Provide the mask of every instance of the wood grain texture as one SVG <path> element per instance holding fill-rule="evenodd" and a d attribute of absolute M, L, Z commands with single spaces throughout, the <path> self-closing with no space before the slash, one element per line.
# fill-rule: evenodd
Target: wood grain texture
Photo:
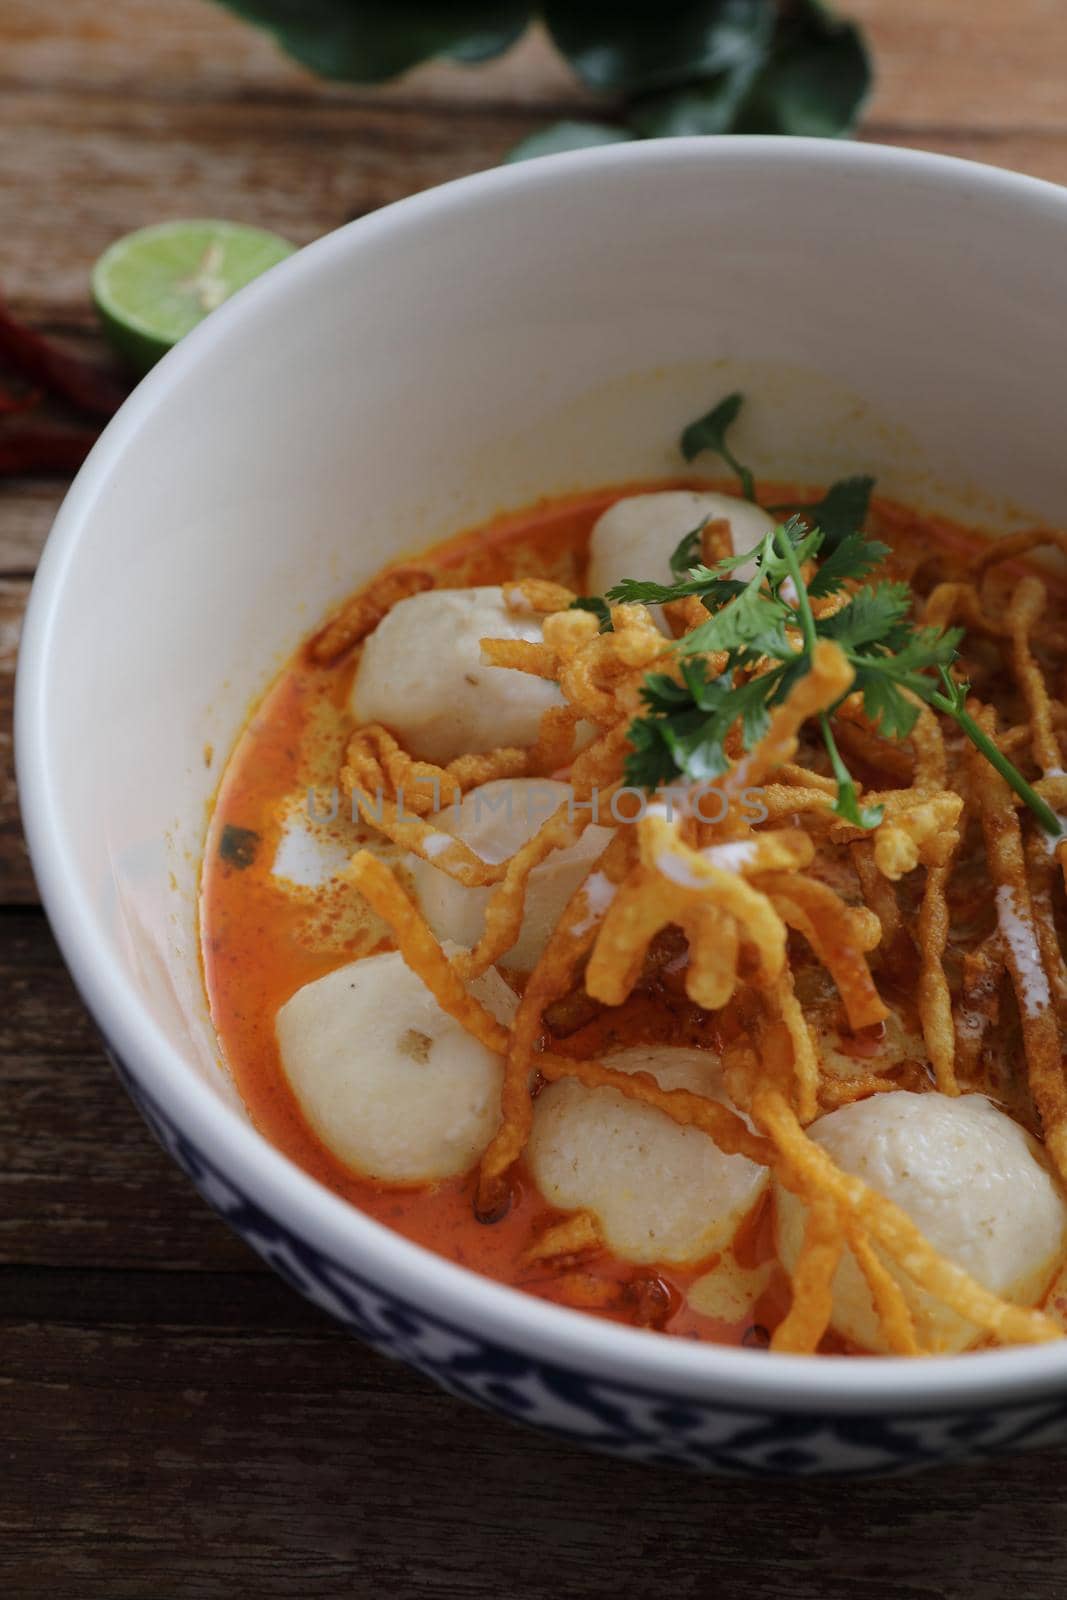
<path fill-rule="evenodd" d="M 64 1600 L 207 1600 L 234 1595 L 465 1600 L 741 1595 L 757 1600 L 1004 1600 L 1067 1600 L 1067 1462 L 1048 1456 L 887 1483 L 846 1485 L 725 1483 L 654 1472 L 590 1456 L 456 1403 L 414 1374 L 371 1355 L 275 1280 L 213 1217 L 150 1139 L 108 1065 L 40 913 L 18 823 L 9 735 L 15 657 L 28 583 L 64 485 L 43 479 L 0 481 L 0 1390 L 0 1580 L 7 1594 Z M 0 0 L 0 289 L 41 326 L 96 350 L 85 280 L 93 258 L 118 233 L 170 214 L 218 214 L 251 220 L 303 241 L 392 199 L 497 161 L 512 142 L 558 113 L 594 104 L 537 36 L 485 71 L 432 65 L 383 90 L 321 84 L 284 59 L 266 37 L 206 0 Z M 1067 182 L 1067 5 L 1048 0 L 841 0 L 869 29 L 880 77 L 864 136 L 947 151 Z"/>
<path fill-rule="evenodd" d="M 42 1446 L 16 1477 L 2 1514 L 10 1539 L 0 1565 L 10 1593 L 68 1600 L 243 1596 L 419 1600 L 647 1596 L 758 1596 L 762 1600 L 919 1600 L 960 1596 L 1062 1600 L 1063 1522 L 1044 1460 L 1011 1461 L 991 1474 L 973 1469 L 944 1476 L 934 1491 L 913 1481 L 836 1486 L 703 1481 L 611 1462 L 484 1415 L 470 1423 L 449 1400 L 413 1374 L 365 1357 L 270 1284 L 249 1283 L 247 1305 L 190 1283 L 179 1306 L 142 1283 L 139 1299 L 117 1296 L 109 1278 L 58 1281 L 39 1307 L 49 1333 L 43 1344 L 35 1323 L 9 1322 L 6 1341 L 20 1379 L 4 1417 L 16 1440 L 30 1430 Z M 41 1291 L 25 1282 L 21 1288 L 32 1308 Z M 86 1382 L 78 1370 L 108 1377 Z"/>
<path fill-rule="evenodd" d="M 250 1271 L 257 1265 L 247 1248 L 217 1221 L 152 1139 L 102 1053 L 99 1038 L 62 963 L 40 910 L 9 908 L 0 915 L 0 1060 L 4 1064 L 0 1108 L 0 1269 L 24 1265 L 109 1269 L 149 1267 L 161 1271 Z"/>
<path fill-rule="evenodd" d="M 30 585 L 26 578 L 0 579 L 0 906 L 37 903 L 37 893 L 21 829 L 14 770 L 13 713 L 15 666 L 22 621 Z M 3 516 L 3 502 L 0 498 L 0 521 Z"/>

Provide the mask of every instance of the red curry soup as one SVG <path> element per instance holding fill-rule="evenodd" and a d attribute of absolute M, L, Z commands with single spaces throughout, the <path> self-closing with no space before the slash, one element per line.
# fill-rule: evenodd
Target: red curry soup
<path fill-rule="evenodd" d="M 1067 699 L 1067 590 L 1033 552 L 1067 546 L 1067 535 L 1043 527 L 995 538 L 880 497 L 866 476 L 821 486 L 754 482 L 725 438 L 741 401 L 731 396 L 683 435 L 684 456 L 719 455 L 734 476 L 618 485 L 535 504 L 384 569 L 319 627 L 265 695 L 228 762 L 210 826 L 202 882 L 202 952 L 211 1010 L 226 1061 L 256 1127 L 292 1160 L 365 1213 L 443 1256 L 544 1299 L 666 1334 L 781 1351 L 921 1354 L 1062 1337 L 1060 1274 L 1067 1242 L 1064 915 Z"/>

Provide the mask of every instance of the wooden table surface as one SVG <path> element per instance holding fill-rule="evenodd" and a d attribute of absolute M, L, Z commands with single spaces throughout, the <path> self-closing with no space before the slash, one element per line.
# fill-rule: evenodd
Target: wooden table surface
<path fill-rule="evenodd" d="M 1067 1459 L 1046 1455 L 889 1483 L 756 1485 L 690 1478 L 612 1463 L 463 1407 L 417 1376 L 369 1353 L 286 1289 L 212 1216 L 152 1142 L 113 1076 L 51 940 L 20 837 L 11 761 L 10 710 L 19 624 L 33 571 L 64 484 L 26 478 L 0 483 L 0 1386 L 0 1577 L 7 1595 L 207 1600 L 217 1596 L 532 1597 L 639 1596 L 902 1600 L 1067 1597 Z M 201 0 L 0 0 L 0 288 L 20 314 L 88 349 L 95 340 L 85 281 L 91 262 L 116 234 L 171 215 L 222 215 L 274 228 L 301 243 L 405 194 L 494 163 L 517 138 L 584 99 L 537 39 L 489 70 L 423 69 L 383 92 L 318 84 L 282 59 L 263 36 Z M 1053 0 L 842 0 L 869 27 L 880 77 L 864 136 L 976 158 L 1067 183 L 1067 2 Z"/>

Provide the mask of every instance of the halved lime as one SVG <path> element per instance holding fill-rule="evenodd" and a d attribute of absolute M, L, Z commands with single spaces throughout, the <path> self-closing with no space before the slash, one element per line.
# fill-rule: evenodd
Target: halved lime
<path fill-rule="evenodd" d="M 141 229 L 116 240 L 97 261 L 92 273 L 92 295 L 107 336 L 118 353 L 141 374 L 227 298 L 270 267 L 294 252 L 295 247 L 280 236 L 246 225 L 217 220 L 173 220 Z"/>

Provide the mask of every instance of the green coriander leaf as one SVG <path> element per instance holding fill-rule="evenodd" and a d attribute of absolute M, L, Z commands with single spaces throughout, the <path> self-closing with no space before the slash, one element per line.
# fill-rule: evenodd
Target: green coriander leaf
<path fill-rule="evenodd" d="M 577 597 L 570 605 L 568 609 L 582 610 L 593 614 L 599 619 L 599 632 L 602 634 L 614 631 L 609 606 L 602 597 Z"/>
<path fill-rule="evenodd" d="M 697 627 L 678 641 L 678 650 L 685 655 L 733 650 L 742 647 L 762 653 L 777 654 L 782 646 L 789 650 L 781 628 L 791 612 L 784 603 L 763 591 L 764 577 L 758 569 L 749 584 L 734 598 Z"/>
<path fill-rule="evenodd" d="M 690 569 L 689 576 L 672 585 L 626 578 L 607 591 L 607 600 L 617 603 L 663 604 L 692 595 L 701 595 L 713 589 L 720 581 L 720 574 L 726 563 L 718 563 L 713 567 L 699 565 Z M 746 558 L 728 558 L 730 565 L 736 565 Z M 739 584 L 738 592 L 747 585 Z"/>
<path fill-rule="evenodd" d="M 817 572 L 807 587 L 811 598 L 822 598 L 836 593 L 847 580 L 857 580 L 867 576 L 881 564 L 889 553 L 889 547 L 877 541 L 866 539 L 861 533 L 852 533 L 830 547 L 830 553 L 821 561 Z M 826 532 L 819 523 L 820 531 Z"/>
<path fill-rule="evenodd" d="M 725 737 L 734 720 L 731 712 L 725 705 L 717 711 L 709 713 L 692 710 L 663 723 L 662 738 L 672 756 L 679 775 L 691 782 L 701 782 L 721 775 L 731 766 L 724 747 Z"/>
<path fill-rule="evenodd" d="M 818 554 L 822 545 L 822 533 L 818 527 L 808 528 L 799 517 L 794 516 L 776 528 L 773 534 L 767 536 L 758 553 L 758 567 L 776 593 L 785 579 L 793 577 L 794 565 L 798 568 Z M 788 544 L 788 553 L 782 546 Z"/>
<path fill-rule="evenodd" d="M 680 442 L 681 453 L 688 463 L 704 451 L 710 451 L 720 456 L 739 478 L 744 497 L 753 502 L 756 498 L 753 473 L 735 458 L 727 443 L 727 432 L 736 420 L 744 403 L 744 396 L 740 393 L 733 393 L 720 402 L 707 413 L 688 426 L 683 432 Z"/>
<path fill-rule="evenodd" d="M 646 675 L 639 694 L 643 702 L 653 714 L 668 715 L 693 703 L 695 691 L 689 683 L 679 683 L 668 674 L 655 673 Z M 699 662 L 692 664 L 702 669 L 703 664 Z"/>
<path fill-rule="evenodd" d="M 784 697 L 781 693 L 781 684 L 785 669 L 775 669 L 752 679 L 736 688 L 733 695 L 734 718 L 741 721 L 743 746 L 747 750 L 752 749 L 765 734 L 770 718 L 770 711 Z"/>
<path fill-rule="evenodd" d="M 623 579 L 607 591 L 607 599 L 617 603 L 662 604 L 689 596 L 710 594 L 722 603 L 740 593 L 747 587 L 745 582 L 729 579 L 727 575 L 735 568 L 755 562 L 768 565 L 765 570 L 772 575 L 785 573 L 786 568 L 782 560 L 773 554 L 773 535 L 767 534 L 757 551 L 751 550 L 724 557 L 711 566 L 701 564 L 689 568 L 687 576 L 670 585 L 630 578 Z M 817 550 L 820 537 L 818 530 L 806 530 L 799 519 L 793 518 L 787 526 L 802 537 L 802 561 Z M 681 551 L 681 544 L 674 554 Z"/>
<path fill-rule="evenodd" d="M 661 673 L 648 676 L 641 695 L 650 714 L 633 722 L 627 734 L 634 749 L 626 764 L 626 782 L 652 789 L 676 776 L 697 782 L 720 775 L 731 765 L 725 751 L 725 738 L 731 727 L 740 720 L 745 748 L 750 749 L 765 733 L 771 707 L 779 701 L 779 685 L 786 669 L 780 668 L 735 685 L 732 671 L 710 678 L 704 658 L 690 658 L 682 664 L 683 684 Z"/>
<path fill-rule="evenodd" d="M 853 534 L 861 532 L 869 512 L 869 503 L 875 480 L 872 476 L 862 475 L 839 480 L 833 484 L 822 499 L 812 503 L 792 502 L 768 508 L 775 513 L 789 511 L 799 513 L 811 524 L 819 526 L 823 530 L 825 550 L 832 553 L 840 543 Z"/>
<path fill-rule="evenodd" d="M 677 778 L 680 774 L 676 759 L 664 732 L 670 724 L 661 718 L 636 718 L 629 727 L 627 735 L 631 748 L 624 761 L 624 780 L 627 785 L 653 791 Z"/>
<path fill-rule="evenodd" d="M 670 569 L 676 579 L 684 579 L 701 561 L 701 536 L 706 523 L 706 519 L 682 537 L 669 558 Z"/>
<path fill-rule="evenodd" d="M 902 682 L 907 680 L 910 686 L 913 678 L 930 668 L 941 669 L 951 667 L 964 636 L 964 629 L 959 627 L 942 630 L 936 627 L 909 627 L 892 640 L 893 654 L 886 667 Z M 931 680 L 923 678 L 921 682 L 923 688 L 928 691 L 934 687 Z"/>
<path fill-rule="evenodd" d="M 854 781 L 850 778 L 838 784 L 837 796 L 832 809 L 839 817 L 855 826 L 868 830 L 878 827 L 883 820 L 885 813 L 884 805 L 860 806 Z"/>
<path fill-rule="evenodd" d="M 869 504 L 875 481 L 872 476 L 860 475 L 839 480 L 832 485 L 822 500 L 806 508 L 805 514 L 823 530 L 826 550 L 833 552 L 839 544 L 851 535 L 861 531 L 869 513 Z"/>
<path fill-rule="evenodd" d="M 847 605 L 831 615 L 818 620 L 816 626 L 819 637 L 833 640 L 847 653 L 884 639 L 909 614 L 911 599 L 907 584 L 886 582 L 874 587 L 866 587 L 858 591 Z"/>
<path fill-rule="evenodd" d="M 837 785 L 837 796 L 833 809 L 836 814 L 853 825 L 867 830 L 878 826 L 884 818 L 884 806 L 860 807 L 855 784 L 839 752 L 828 715 L 824 712 L 820 715 L 819 722 Z"/>
<path fill-rule="evenodd" d="M 852 691 L 862 693 L 865 714 L 881 735 L 887 738 L 904 739 L 911 733 L 919 714 L 919 706 L 904 696 L 899 684 L 881 670 L 879 663 L 883 658 L 872 658 L 873 665 L 857 667 Z"/>

